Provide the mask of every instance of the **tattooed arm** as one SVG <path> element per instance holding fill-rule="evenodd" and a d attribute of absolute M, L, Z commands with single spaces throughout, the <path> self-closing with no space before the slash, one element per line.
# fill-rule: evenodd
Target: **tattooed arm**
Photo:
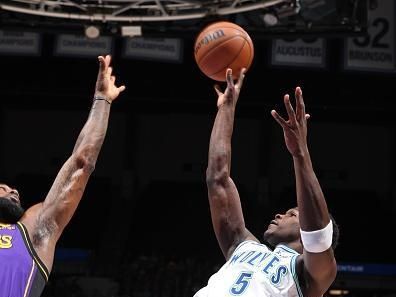
<path fill-rule="evenodd" d="M 32 240 L 33 245 L 38 255 L 50 271 L 51 271 L 56 242 L 73 215 L 81 199 L 90 176 L 93 171 L 106 134 L 111 104 L 125 88 L 124 86 L 118 87 L 115 86 L 115 78 L 112 74 L 112 67 L 110 67 L 110 56 L 102 57 L 100 55 L 99 60 L 100 66 L 96 86 L 95 95 L 91 110 L 88 119 L 77 140 L 72 154 L 62 167 L 57 176 L 44 202 L 36 205 L 27 211 L 21 222 L 25 225 Z"/>

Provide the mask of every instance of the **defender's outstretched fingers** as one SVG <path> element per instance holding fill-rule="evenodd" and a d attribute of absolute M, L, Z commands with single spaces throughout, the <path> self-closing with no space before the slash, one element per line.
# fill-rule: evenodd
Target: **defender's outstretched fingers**
<path fill-rule="evenodd" d="M 110 68 L 109 66 L 107 70 L 107 74 L 110 78 L 112 75 L 112 73 L 113 69 L 110 65 Z"/>
<path fill-rule="evenodd" d="M 106 71 L 106 62 L 104 57 L 102 56 L 98 56 L 99 64 L 99 74 L 104 74 Z"/>
<path fill-rule="evenodd" d="M 273 111 L 272 109 L 271 114 L 276 121 L 283 127 L 281 128 L 286 128 L 288 125 L 285 119 L 283 119 L 274 109 Z"/>
<path fill-rule="evenodd" d="M 295 122 L 296 124 L 296 115 L 294 110 L 290 102 L 290 98 L 288 94 L 287 93 L 284 97 L 284 102 L 287 112 L 287 113 L 289 117 L 289 121 L 294 124 Z"/>
<path fill-rule="evenodd" d="M 122 86 L 121 86 L 117 88 L 120 93 L 124 91 L 126 88 L 123 84 Z"/>
<path fill-rule="evenodd" d="M 306 120 L 310 119 L 311 115 L 309 114 L 305 114 L 305 116 Z"/>
<path fill-rule="evenodd" d="M 106 55 L 105 59 L 106 65 L 107 66 L 109 66 L 111 62 L 111 56 L 110 55 Z"/>

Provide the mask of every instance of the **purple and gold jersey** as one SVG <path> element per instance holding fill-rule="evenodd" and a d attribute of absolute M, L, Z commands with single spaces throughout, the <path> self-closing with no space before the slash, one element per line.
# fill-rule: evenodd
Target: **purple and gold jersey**
<path fill-rule="evenodd" d="M 48 271 L 35 252 L 30 241 L 27 231 L 24 225 L 20 223 L 14 224 L 0 224 L 0 297 L 39 297 L 41 294 L 48 279 Z"/>

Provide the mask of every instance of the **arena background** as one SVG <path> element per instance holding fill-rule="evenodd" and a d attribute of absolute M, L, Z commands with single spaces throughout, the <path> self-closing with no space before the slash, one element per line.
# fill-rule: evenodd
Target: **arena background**
<path fill-rule="evenodd" d="M 74 39 L 64 34 L 83 35 L 87 26 L 95 24 L 110 41 L 114 69 L 118 81 L 128 88 L 113 105 L 108 132 L 98 163 L 77 212 L 59 242 L 53 273 L 43 296 L 104 296 L 192 297 L 224 261 L 211 226 L 205 181 L 209 137 L 216 110 L 216 97 L 212 82 L 200 72 L 193 58 L 194 37 L 205 24 L 217 20 L 229 20 L 240 24 L 251 34 L 255 47 L 254 63 L 249 71 L 238 103 L 233 140 L 232 175 L 240 192 L 247 226 L 259 239 L 273 215 L 295 205 L 295 190 L 292 160 L 284 145 L 282 131 L 269 114 L 271 109 L 279 109 L 283 114 L 282 95 L 301 85 L 308 110 L 312 117 L 309 121 L 309 143 L 315 170 L 320 180 L 330 209 L 340 226 L 341 233 L 340 244 L 336 251 L 339 268 L 337 279 L 328 294 L 348 296 L 396 296 L 396 259 L 392 242 L 396 229 L 395 88 L 395 3 L 391 1 L 337 1 L 337 10 L 328 14 L 332 1 L 322 1 L 310 10 L 306 7 L 307 18 L 312 17 L 311 25 L 299 27 L 298 14 L 281 15 L 282 9 L 296 1 L 283 1 L 277 6 L 241 13 L 213 16 L 192 21 L 138 22 L 143 32 L 140 48 L 152 42 L 158 46 L 135 56 L 130 37 L 121 36 L 118 22 L 86 22 L 11 12 L 9 6 L 22 7 L 22 2 L 0 0 L 0 11 L 0 116 L 1 143 L 0 150 L 0 179 L 18 188 L 26 208 L 44 198 L 57 172 L 70 153 L 89 112 L 97 73 L 97 48 L 89 45 L 99 39 Z M 280 22 L 273 26 L 257 21 L 266 13 L 273 13 Z M 178 47 L 169 55 L 161 44 L 168 44 L 162 38 L 174 38 Z M 76 42 L 72 49 L 60 46 L 62 36 Z M 226 1 L 213 1 L 212 5 L 226 5 Z"/>

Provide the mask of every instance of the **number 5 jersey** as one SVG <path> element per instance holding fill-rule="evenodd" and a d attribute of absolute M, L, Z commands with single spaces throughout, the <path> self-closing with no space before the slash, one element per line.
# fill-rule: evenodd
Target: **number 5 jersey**
<path fill-rule="evenodd" d="M 232 296 L 255 297 L 303 297 L 300 288 L 296 272 L 296 259 L 299 253 L 283 245 L 278 245 L 274 250 L 270 250 L 266 245 L 258 243 L 254 241 L 243 241 L 235 250 L 230 258 L 222 267 L 219 271 L 210 277 L 207 286 L 197 292 L 194 297 L 220 297 Z"/>

